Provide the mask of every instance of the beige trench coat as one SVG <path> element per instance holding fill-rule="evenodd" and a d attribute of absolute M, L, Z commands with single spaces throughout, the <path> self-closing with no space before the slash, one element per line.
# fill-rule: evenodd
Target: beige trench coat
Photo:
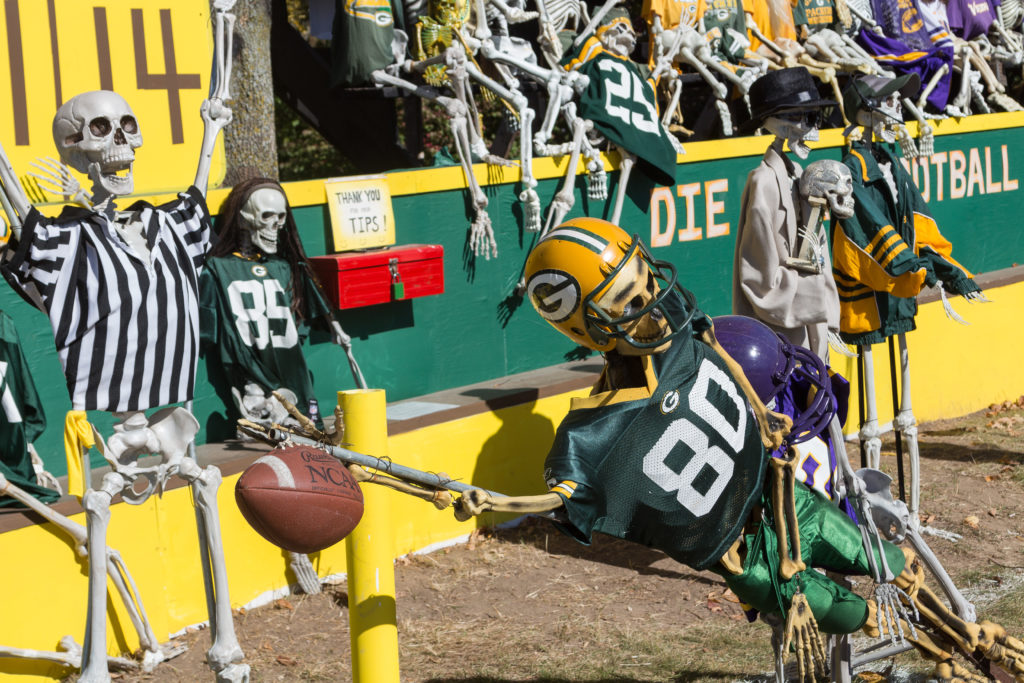
<path fill-rule="evenodd" d="M 827 331 L 839 329 L 839 301 L 828 258 L 824 272 L 817 274 L 803 273 L 785 266 L 785 258 L 798 255 L 800 219 L 798 185 L 801 168 L 770 146 L 758 167 L 750 172 L 743 194 L 734 259 L 732 304 L 734 313 L 759 319 L 794 343 L 809 348 L 826 361 L 828 352 Z"/>

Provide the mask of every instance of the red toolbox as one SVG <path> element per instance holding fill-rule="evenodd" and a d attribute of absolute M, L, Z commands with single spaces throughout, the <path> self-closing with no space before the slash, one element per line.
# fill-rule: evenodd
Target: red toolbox
<path fill-rule="evenodd" d="M 444 293 L 443 245 L 412 244 L 336 254 L 310 258 L 315 273 L 329 301 L 339 309 L 348 309 Z"/>

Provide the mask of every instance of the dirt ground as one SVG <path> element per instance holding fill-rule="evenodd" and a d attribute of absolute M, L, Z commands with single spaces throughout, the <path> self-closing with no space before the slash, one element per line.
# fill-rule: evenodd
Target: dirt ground
<path fill-rule="evenodd" d="M 396 565 L 401 681 L 443 683 L 527 681 L 600 681 L 605 683 L 763 680 L 771 667 L 768 627 L 762 623 L 748 624 L 734 597 L 713 573 L 693 571 L 653 550 L 600 536 L 590 548 L 577 544 L 541 520 L 530 520 L 513 529 L 477 533 L 469 543 L 427 555 L 402 557 Z M 956 543 L 928 535 L 930 545 L 985 618 L 994 618 L 1018 636 L 1024 633 L 1024 466 L 1024 399 L 960 418 L 920 425 L 923 478 L 922 522 L 962 536 Z M 265 607 L 236 614 L 235 624 L 255 681 L 350 681 L 349 640 L 346 587 L 343 583 L 326 587 L 319 596 L 294 595 Z M 120 675 L 120 681 L 183 681 L 212 680 L 202 660 L 210 635 L 204 630 L 182 636 L 190 648 L 184 655 L 160 665 L 152 675 Z M 862 680 L 928 680 L 920 660 L 909 654 L 872 664 Z M 891 436 L 883 446 L 882 467 L 895 476 L 895 452 Z M 855 443 L 850 456 L 856 467 L 859 457 Z"/>

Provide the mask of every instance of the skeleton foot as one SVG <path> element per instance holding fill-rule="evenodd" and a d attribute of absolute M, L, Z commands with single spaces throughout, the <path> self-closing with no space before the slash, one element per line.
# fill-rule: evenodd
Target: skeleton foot
<path fill-rule="evenodd" d="M 715 105 L 718 110 L 722 125 L 723 136 L 728 137 L 732 136 L 733 132 L 731 113 L 727 104 L 724 100 L 716 98 Z"/>
<path fill-rule="evenodd" d="M 250 679 L 250 668 L 248 664 L 232 664 L 216 672 L 216 679 L 217 683 L 247 683 Z"/>
<path fill-rule="evenodd" d="M 608 199 L 608 190 L 607 175 L 603 168 L 589 171 L 587 177 L 587 197 L 592 200 L 603 201 Z"/>
<path fill-rule="evenodd" d="M 1004 93 L 1000 92 L 994 92 L 989 95 L 987 99 L 992 105 L 1006 111 L 1022 111 L 1024 108 L 1015 100 Z"/>
<path fill-rule="evenodd" d="M 785 638 L 782 650 L 783 657 L 789 651 L 791 644 L 794 648 L 798 667 L 798 680 L 803 681 L 813 681 L 817 677 L 826 677 L 826 656 L 816 621 L 804 595 L 798 592 L 793 598 L 787 617 L 785 627 Z"/>
<path fill-rule="evenodd" d="M 469 238 L 469 245 L 473 253 L 477 256 L 483 256 L 488 260 L 492 257 L 497 257 L 497 246 L 490 218 L 486 211 L 486 207 L 478 210 L 471 226 Z"/>
<path fill-rule="evenodd" d="M 289 566 L 297 578 L 299 586 L 303 593 L 310 595 L 320 594 L 321 590 L 321 586 L 319 578 L 307 555 L 299 553 L 289 552 L 288 557 Z"/>
<path fill-rule="evenodd" d="M 519 199 L 523 203 L 524 213 L 524 229 L 529 232 L 538 232 L 541 228 L 541 209 L 539 197 L 534 189 L 528 188 L 519 194 Z"/>

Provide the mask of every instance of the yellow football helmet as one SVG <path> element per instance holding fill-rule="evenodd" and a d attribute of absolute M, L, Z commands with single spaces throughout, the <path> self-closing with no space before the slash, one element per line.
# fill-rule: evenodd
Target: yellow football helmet
<path fill-rule="evenodd" d="M 619 338 L 633 347 L 650 353 L 687 329 L 696 309 L 693 294 L 678 285 L 675 268 L 667 262 L 655 260 L 638 236 L 630 236 L 615 224 L 596 218 L 582 217 L 568 220 L 552 230 L 531 251 L 525 266 L 526 293 L 537 312 L 557 329 L 578 344 L 604 353 L 614 349 Z M 637 320 L 656 321 L 661 331 L 649 338 L 637 333 Z M 673 291 L 679 293 L 684 300 L 666 305 L 666 300 Z M 620 304 L 605 299 L 622 299 Z M 605 297 L 621 292 L 625 295 Z"/>

